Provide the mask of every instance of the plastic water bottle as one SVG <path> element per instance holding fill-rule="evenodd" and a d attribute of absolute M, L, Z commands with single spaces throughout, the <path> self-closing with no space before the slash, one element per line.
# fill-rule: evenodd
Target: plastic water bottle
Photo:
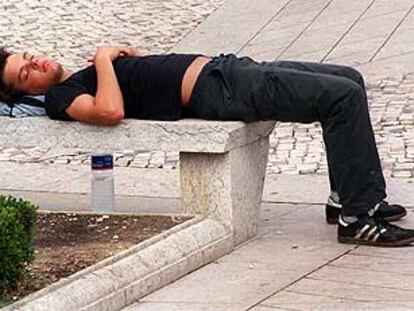
<path fill-rule="evenodd" d="M 93 154 L 91 157 L 91 166 L 92 170 L 91 187 L 91 210 L 99 212 L 114 212 L 115 206 L 114 198 L 115 194 L 114 188 L 113 165 L 113 155 L 110 153 L 103 153 L 99 154 Z"/>

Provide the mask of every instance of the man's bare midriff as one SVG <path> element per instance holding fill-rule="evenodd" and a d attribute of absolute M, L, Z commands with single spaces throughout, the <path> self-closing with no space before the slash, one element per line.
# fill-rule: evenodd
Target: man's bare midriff
<path fill-rule="evenodd" d="M 200 74 L 203 68 L 207 63 L 211 61 L 211 58 L 204 56 L 199 56 L 194 60 L 186 70 L 182 80 L 181 93 L 181 100 L 182 106 L 187 106 L 189 102 L 193 89 L 198 77 Z"/>

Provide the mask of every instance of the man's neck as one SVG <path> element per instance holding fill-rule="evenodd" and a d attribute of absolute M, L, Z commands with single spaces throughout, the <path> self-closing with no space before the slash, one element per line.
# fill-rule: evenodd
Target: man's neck
<path fill-rule="evenodd" d="M 73 73 L 71 71 L 67 70 L 63 70 L 62 76 L 61 77 L 61 81 L 59 82 L 63 82 L 69 78 Z"/>

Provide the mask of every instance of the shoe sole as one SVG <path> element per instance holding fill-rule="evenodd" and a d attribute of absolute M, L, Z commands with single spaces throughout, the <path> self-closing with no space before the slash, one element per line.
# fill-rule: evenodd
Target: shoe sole
<path fill-rule="evenodd" d="M 407 215 L 407 214 L 406 210 L 405 212 L 401 214 L 397 214 L 392 216 L 386 217 L 384 217 L 385 220 L 391 222 L 399 220 Z"/>
<path fill-rule="evenodd" d="M 396 247 L 411 246 L 412 243 L 414 243 L 414 237 L 409 238 L 395 242 L 375 242 L 357 239 L 345 237 L 338 237 L 338 239 L 337 239 L 339 243 L 347 244 L 362 245 L 370 246 L 391 247 Z"/>
<path fill-rule="evenodd" d="M 328 214 L 327 212 L 326 215 L 326 222 L 333 225 L 338 223 L 338 219 L 340 212 L 340 211 L 337 213 L 332 211 Z M 404 213 L 393 215 L 394 216 L 384 217 L 384 218 L 386 221 L 391 222 L 396 221 L 401 219 L 407 215 L 407 211 L 404 211 Z"/>

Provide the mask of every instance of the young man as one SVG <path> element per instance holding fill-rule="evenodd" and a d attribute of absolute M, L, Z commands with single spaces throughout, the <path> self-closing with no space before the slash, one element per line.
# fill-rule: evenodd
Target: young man
<path fill-rule="evenodd" d="M 334 65 L 293 62 L 270 62 L 258 63 L 247 57 L 239 58 L 233 55 L 222 55 L 212 58 L 200 54 L 175 55 L 146 55 L 135 48 L 106 46 L 98 49 L 93 60 L 93 65 L 73 74 L 52 60 L 28 54 L 10 54 L 3 49 L 0 53 L 0 93 L 5 100 L 23 94 L 46 94 L 46 110 L 51 119 L 73 120 L 102 125 L 116 125 L 124 118 L 175 120 L 185 117 L 193 117 L 212 120 L 237 120 L 249 122 L 261 120 L 271 120 L 308 123 L 319 121 L 322 126 L 330 173 L 330 179 L 333 190 L 327 205 L 327 222 L 336 223 L 339 215 L 338 241 L 344 243 L 366 244 L 377 246 L 405 246 L 414 242 L 414 230 L 405 229 L 389 224 L 384 218 L 395 220 L 405 216 L 406 212 L 402 206 L 385 203 L 385 183 L 370 121 L 366 94 L 363 79 L 359 73 L 352 68 Z"/>

